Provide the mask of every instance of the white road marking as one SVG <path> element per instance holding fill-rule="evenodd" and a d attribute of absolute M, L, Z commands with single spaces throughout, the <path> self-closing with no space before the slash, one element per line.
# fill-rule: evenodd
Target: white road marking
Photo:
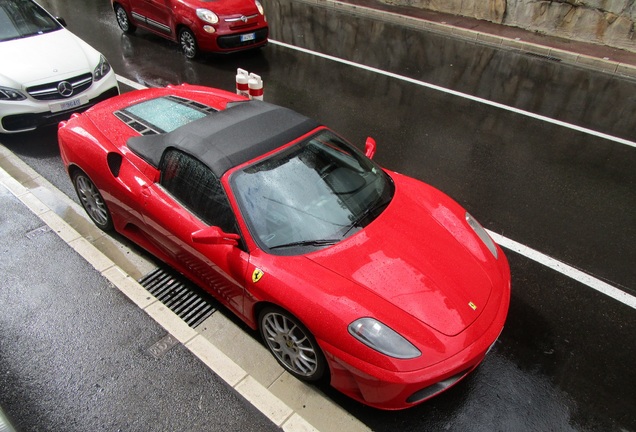
<path fill-rule="evenodd" d="M 375 73 L 425 87 L 442 92 L 506 110 L 560 126 L 575 130 L 636 148 L 636 143 L 631 141 L 609 135 L 529 112 L 439 86 L 357 63 L 274 40 L 270 39 L 270 43 L 301 52 L 369 71 Z M 573 267 L 496 233 L 489 231 L 489 233 L 498 244 L 556 271 L 606 295 L 636 310 L 636 297 Z M 121 76 L 117 74 L 117 79 L 124 84 L 137 89 L 147 88 L 145 86 Z"/>
<path fill-rule="evenodd" d="M 491 231 L 487 230 L 489 234 L 499 245 L 528 258 L 581 283 L 622 303 L 636 310 L 636 297 L 569 265 L 548 256 L 529 247 Z"/>
<path fill-rule="evenodd" d="M 321 53 L 282 42 L 271 39 L 269 39 L 269 43 L 315 56 L 381 75 L 396 79 L 427 88 L 456 96 L 518 114 L 573 130 L 636 148 L 636 142 L 607 134 L 537 114 L 471 95 L 394 73 L 357 63 L 337 57 Z"/>
<path fill-rule="evenodd" d="M 147 87 L 148 86 L 143 85 L 124 77 L 120 75 L 116 74 L 116 77 L 118 81 L 137 90 L 146 89 Z"/>

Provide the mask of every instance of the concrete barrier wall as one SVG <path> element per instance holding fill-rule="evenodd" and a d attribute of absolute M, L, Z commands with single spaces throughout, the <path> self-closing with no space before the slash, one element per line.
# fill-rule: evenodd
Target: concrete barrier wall
<path fill-rule="evenodd" d="M 601 44 L 636 52 L 636 0 L 556 0 L 552 1 L 522 0 L 381 0 L 388 4 L 418 7 L 435 11 L 470 17 L 525 29 L 559 37 Z"/>

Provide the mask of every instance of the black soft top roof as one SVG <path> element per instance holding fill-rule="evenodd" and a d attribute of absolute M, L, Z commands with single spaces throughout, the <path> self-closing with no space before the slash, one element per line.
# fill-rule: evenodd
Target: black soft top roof
<path fill-rule="evenodd" d="M 229 169 L 275 149 L 309 132 L 319 126 L 317 122 L 289 109 L 259 101 L 254 100 L 229 104 L 225 110 L 214 112 L 168 133 L 133 137 L 127 141 L 128 147 L 136 154 L 158 169 L 164 151 L 168 148 L 176 148 L 196 157 L 208 166 L 219 179 Z"/>

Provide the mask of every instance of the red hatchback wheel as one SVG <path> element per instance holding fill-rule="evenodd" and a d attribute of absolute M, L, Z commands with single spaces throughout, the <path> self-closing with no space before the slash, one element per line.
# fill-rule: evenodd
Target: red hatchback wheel
<path fill-rule="evenodd" d="M 189 59 L 194 59 L 198 54 L 198 47 L 195 36 L 189 29 L 185 28 L 180 31 L 179 36 L 179 42 L 182 50 L 185 56 Z"/>
<path fill-rule="evenodd" d="M 119 5 L 115 5 L 114 9 L 118 25 L 119 25 L 120 29 L 126 33 L 132 33 L 137 29 L 131 22 L 129 18 L 127 13 L 123 7 Z"/>

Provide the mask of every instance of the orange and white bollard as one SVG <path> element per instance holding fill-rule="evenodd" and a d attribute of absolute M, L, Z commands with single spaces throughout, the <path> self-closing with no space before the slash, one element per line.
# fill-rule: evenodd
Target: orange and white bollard
<path fill-rule="evenodd" d="M 250 72 L 248 81 L 249 95 L 250 99 L 261 100 L 262 102 L 264 93 L 263 88 L 263 83 L 260 76 Z"/>
<path fill-rule="evenodd" d="M 250 97 L 248 82 L 249 80 L 249 76 L 248 71 L 238 68 L 236 76 L 236 93 L 241 96 Z"/>

